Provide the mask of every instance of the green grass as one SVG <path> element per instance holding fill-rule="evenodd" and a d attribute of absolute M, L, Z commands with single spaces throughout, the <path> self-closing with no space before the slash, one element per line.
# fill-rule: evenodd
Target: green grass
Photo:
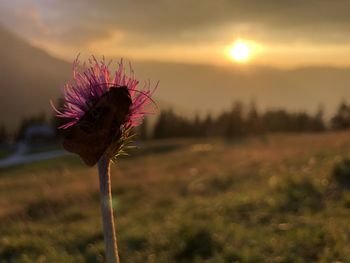
<path fill-rule="evenodd" d="M 241 143 L 227 144 L 221 141 L 195 141 L 187 140 L 156 143 L 145 147 L 132 157 L 120 160 L 112 169 L 114 204 L 116 210 L 118 241 L 122 262 L 229 262 L 350 262 L 350 191 L 340 185 L 333 175 L 336 166 L 344 159 L 350 158 L 350 133 L 344 133 L 313 135 L 275 135 L 260 139 L 249 139 Z M 104 250 L 99 202 L 98 179 L 95 168 L 85 168 L 79 159 L 72 157 L 32 164 L 0 171 L 0 262 L 104 262 Z"/>

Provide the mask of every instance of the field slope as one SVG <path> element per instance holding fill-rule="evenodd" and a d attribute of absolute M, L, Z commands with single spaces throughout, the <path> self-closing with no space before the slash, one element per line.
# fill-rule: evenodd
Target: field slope
<path fill-rule="evenodd" d="M 112 170 L 114 202 L 117 214 L 117 229 L 122 262 L 335 262 L 350 262 L 350 191 L 333 178 L 333 166 L 350 156 L 350 132 L 313 135 L 275 135 L 228 143 L 221 141 L 168 141 L 146 145 L 137 155 L 120 161 Z M 0 262 L 103 262 L 103 241 L 99 202 L 98 179 L 94 168 L 85 168 L 77 159 L 70 157 L 0 171 Z"/>

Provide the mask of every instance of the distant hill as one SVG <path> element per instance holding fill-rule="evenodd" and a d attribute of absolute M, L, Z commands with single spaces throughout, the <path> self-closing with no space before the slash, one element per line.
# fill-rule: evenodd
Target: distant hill
<path fill-rule="evenodd" d="M 39 112 L 50 112 L 49 99 L 58 97 L 60 91 L 60 87 L 70 75 L 71 66 L 67 62 L 54 58 L 42 50 L 32 46 L 22 39 L 15 35 L 0 26 L 0 123 L 5 123 L 12 128 L 16 126 L 21 118 L 25 116 L 30 116 Z"/>
<path fill-rule="evenodd" d="M 306 110 L 314 113 L 322 104 L 327 114 L 331 114 L 342 100 L 350 100 L 350 68 L 316 67 L 305 67 L 292 70 L 284 70 L 266 67 L 213 66 L 207 65 L 197 65 L 143 62 L 135 64 L 135 72 L 154 80 L 159 79 L 160 85 L 157 95 L 165 100 L 192 111 L 196 110 L 200 112 L 216 112 L 230 108 L 234 100 L 240 100 L 248 103 L 254 100 L 260 109 L 281 107 L 291 110 Z"/>
<path fill-rule="evenodd" d="M 160 108 L 173 107 L 179 112 L 192 116 L 195 112 L 201 113 L 216 112 L 230 108 L 235 99 L 247 102 L 254 100 L 260 109 L 275 107 L 281 107 L 291 110 L 300 110 L 315 111 L 322 103 L 327 113 L 331 113 L 341 100 L 350 100 L 350 68 L 314 67 L 305 67 L 293 70 L 283 70 L 274 68 L 251 66 L 223 66 L 152 62 L 132 62 L 136 75 L 141 79 L 151 79 L 154 83 L 159 80 L 160 84 L 156 94 L 156 99 L 159 103 Z M 71 63 L 54 58 L 44 51 L 32 46 L 22 39 L 0 27 L 0 123 L 4 122 L 12 127 L 18 124 L 21 117 L 29 116 L 42 111 L 50 113 L 49 99 L 58 97 L 60 93 L 60 87 L 71 75 Z"/>

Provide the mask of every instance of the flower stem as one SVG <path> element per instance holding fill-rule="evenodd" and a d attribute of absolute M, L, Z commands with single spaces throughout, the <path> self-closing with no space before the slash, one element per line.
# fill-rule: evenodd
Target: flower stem
<path fill-rule="evenodd" d="M 105 245 L 106 263 L 120 263 L 119 258 L 117 246 L 117 241 L 115 231 L 113 211 L 112 202 L 111 185 L 110 174 L 110 159 L 103 155 L 98 162 L 98 167 L 100 186 L 101 202 L 101 206 L 103 226 L 104 237 Z"/>

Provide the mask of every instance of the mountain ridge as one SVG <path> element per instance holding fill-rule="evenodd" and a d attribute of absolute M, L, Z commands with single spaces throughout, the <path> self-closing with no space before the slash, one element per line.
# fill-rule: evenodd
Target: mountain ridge
<path fill-rule="evenodd" d="M 28 117 L 42 112 L 49 113 L 50 109 L 49 100 L 57 98 L 60 92 L 59 88 L 70 75 L 70 67 L 68 63 L 53 57 L 46 52 L 29 44 L 24 40 L 8 31 L 4 28 L 0 27 L 0 87 L 0 95 L 1 99 L 0 108 L 0 123 L 4 123 L 11 129 L 18 125 L 21 118 Z"/>

